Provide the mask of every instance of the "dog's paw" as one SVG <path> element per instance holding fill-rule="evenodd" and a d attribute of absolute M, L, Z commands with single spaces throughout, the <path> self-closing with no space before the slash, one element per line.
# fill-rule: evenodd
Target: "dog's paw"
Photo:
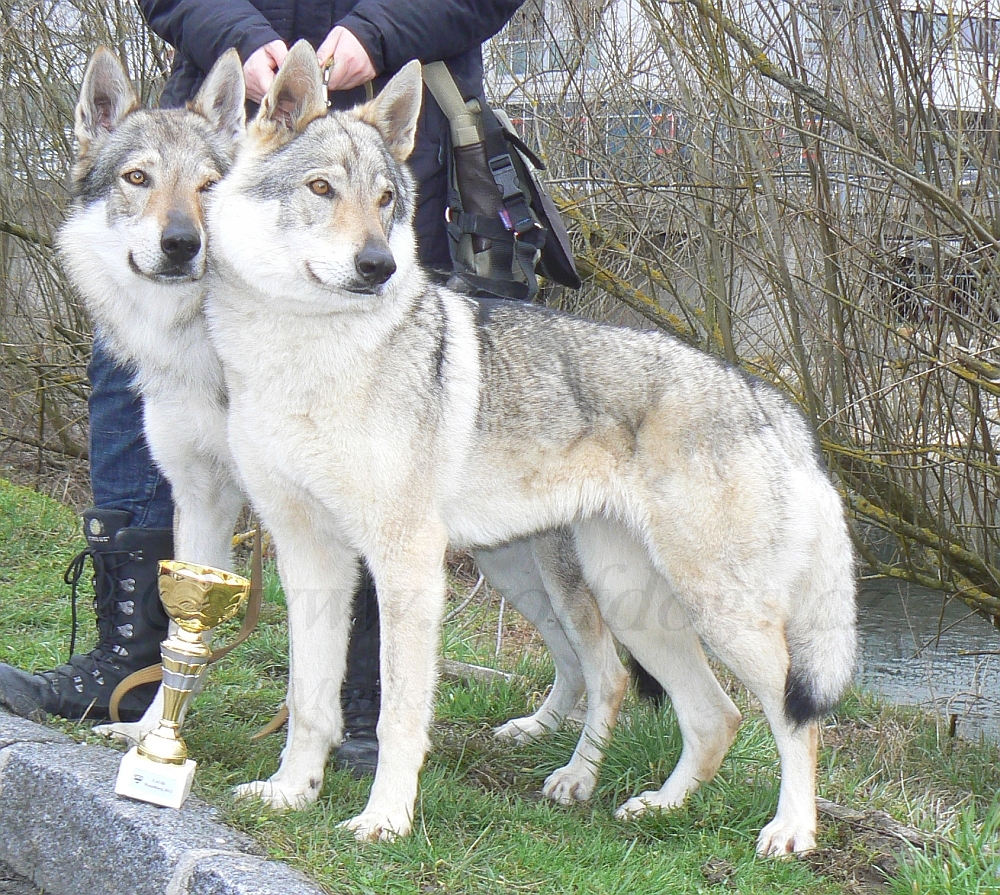
<path fill-rule="evenodd" d="M 587 769 L 581 770 L 568 765 L 553 772 L 545 781 L 542 789 L 543 795 L 562 805 L 567 805 L 577 802 L 587 801 L 592 795 L 596 785 L 597 779 L 596 775 Z"/>
<path fill-rule="evenodd" d="M 528 744 L 549 734 L 552 730 L 533 716 L 512 719 L 504 724 L 494 728 L 493 733 L 495 738 L 512 742 L 523 745 Z"/>
<path fill-rule="evenodd" d="M 794 854 L 802 854 L 815 848 L 815 831 L 811 823 L 797 823 L 793 821 L 785 821 L 777 817 L 766 826 L 759 835 L 756 848 L 757 854 L 762 857 L 783 857 Z"/>
<path fill-rule="evenodd" d="M 358 841 L 390 841 L 407 835 L 411 832 L 412 824 L 409 814 L 405 812 L 389 813 L 367 810 L 354 817 L 339 824 L 341 828 L 351 831 Z"/>
<path fill-rule="evenodd" d="M 645 793 L 643 795 L 630 798 L 615 811 L 614 818 L 620 821 L 627 821 L 635 819 L 641 816 L 654 807 L 644 799 Z"/>
<path fill-rule="evenodd" d="M 140 721 L 132 723 L 121 722 L 96 725 L 93 730 L 100 735 L 132 745 L 136 744 L 148 733 L 157 727 L 158 723 L 145 723 Z"/>
<path fill-rule="evenodd" d="M 627 821 L 637 818 L 650 811 L 668 811 L 676 808 L 683 804 L 686 793 L 675 797 L 664 793 L 662 789 L 647 791 L 629 799 L 616 810 L 615 815 L 616 820 Z"/>
<path fill-rule="evenodd" d="M 255 799 L 260 801 L 277 811 L 299 810 L 306 807 L 317 799 L 318 792 L 309 789 L 305 790 L 282 785 L 272 781 L 255 781 L 234 787 L 233 794 L 236 799 Z"/>

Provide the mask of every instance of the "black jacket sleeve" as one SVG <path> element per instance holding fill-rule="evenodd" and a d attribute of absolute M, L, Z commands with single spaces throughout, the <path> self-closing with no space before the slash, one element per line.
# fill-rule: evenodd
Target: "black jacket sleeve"
<path fill-rule="evenodd" d="M 214 63 L 227 49 L 235 47 L 244 61 L 257 49 L 270 41 L 279 39 L 279 35 L 265 17 L 247 0 L 215 0 L 208 2 L 201 0 L 140 0 L 140 8 L 150 27 L 154 32 L 194 62 L 202 72 L 208 72 Z"/>
<path fill-rule="evenodd" d="M 355 35 L 366 49 L 377 72 L 394 72 L 413 59 L 429 62 L 452 58 L 475 48 L 498 32 L 525 0 L 411 0 L 405 3 L 398 0 L 360 0 L 349 14 L 334 24 L 342 25 Z"/>

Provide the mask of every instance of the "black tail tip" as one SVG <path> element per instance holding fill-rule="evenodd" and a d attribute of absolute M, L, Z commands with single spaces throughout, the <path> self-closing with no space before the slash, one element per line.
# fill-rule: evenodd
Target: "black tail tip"
<path fill-rule="evenodd" d="M 819 698 L 809 680 L 791 668 L 786 679 L 784 703 L 785 716 L 796 725 L 803 725 L 819 719 L 830 713 L 836 706 L 838 700 L 831 701 Z"/>
<path fill-rule="evenodd" d="M 657 679 L 651 674 L 630 654 L 628 658 L 629 671 L 632 677 L 638 694 L 641 699 L 651 702 L 658 707 L 662 706 L 666 700 L 667 694 Z"/>

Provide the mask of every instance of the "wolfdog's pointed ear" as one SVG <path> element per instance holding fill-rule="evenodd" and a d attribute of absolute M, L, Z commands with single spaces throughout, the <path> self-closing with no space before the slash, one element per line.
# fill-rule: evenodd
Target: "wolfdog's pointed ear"
<path fill-rule="evenodd" d="M 236 49 L 230 49 L 216 61 L 189 108 L 202 115 L 218 130 L 234 138 L 240 136 L 245 128 L 245 83 L 242 65 Z"/>
<path fill-rule="evenodd" d="M 408 158 L 414 147 L 415 134 L 422 101 L 421 64 L 415 60 L 406 64 L 386 85 L 376 98 L 357 109 L 358 117 L 378 130 L 396 160 L 402 162 Z"/>
<path fill-rule="evenodd" d="M 315 51 L 305 39 L 296 42 L 286 56 L 261 104 L 253 126 L 260 136 L 287 139 L 302 132 L 310 122 L 325 115 L 327 111 L 327 100 L 322 74 Z"/>
<path fill-rule="evenodd" d="M 84 76 L 79 99 L 75 111 L 75 133 L 79 142 L 81 155 L 87 151 L 92 142 L 103 139 L 114 130 L 125 116 L 139 106 L 139 100 L 118 57 L 105 47 L 98 47 L 88 64 Z"/>

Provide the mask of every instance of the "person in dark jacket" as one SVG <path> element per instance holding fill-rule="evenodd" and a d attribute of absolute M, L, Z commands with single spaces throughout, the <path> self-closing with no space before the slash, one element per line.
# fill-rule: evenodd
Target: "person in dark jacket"
<path fill-rule="evenodd" d="M 327 0 L 140 0 L 140 7 L 151 29 L 176 49 L 171 73 L 159 100 L 162 107 L 180 107 L 193 98 L 214 62 L 228 49 L 236 48 L 244 64 L 248 104 L 260 102 L 292 43 L 304 38 L 316 48 L 321 65 L 329 63 L 330 106 L 344 109 L 364 100 L 369 82 L 375 91 L 409 60 L 446 61 L 464 96 L 480 96 L 483 89 L 481 43 L 499 31 L 524 0 Z M 87 547 L 72 566 L 78 581 L 86 555 L 93 559 L 100 644 L 88 654 L 74 655 L 66 665 L 33 675 L 0 663 L 0 701 L 22 715 L 56 714 L 68 718 L 106 719 L 111 692 L 136 664 L 121 657 L 153 655 L 165 633 L 165 624 L 128 625 L 129 644 L 116 642 L 124 636 L 112 617 L 117 605 L 112 595 L 125 592 L 156 596 L 156 562 L 171 555 L 172 502 L 169 484 L 152 462 L 142 431 L 142 403 L 131 390 L 131 373 L 117 366 L 98 339 L 87 371 L 93 388 L 89 399 L 91 476 L 95 506 L 83 514 Z M 357 592 L 346 679 L 342 691 L 346 738 L 336 760 L 357 774 L 373 772 L 377 761 L 378 673 L 378 614 L 374 586 L 366 570 Z M 444 270 L 451 266 L 445 218 L 448 189 L 448 121 L 427 91 L 410 165 L 420 186 L 416 219 L 421 263 Z M 122 705 L 123 720 L 137 720 L 151 700 L 155 687 L 133 691 Z"/>
<path fill-rule="evenodd" d="M 140 0 L 140 7 L 151 28 L 176 50 L 172 72 L 159 101 L 164 106 L 180 106 L 193 97 L 212 64 L 228 49 L 235 46 L 243 60 L 249 101 L 259 103 L 291 43 L 304 38 L 316 47 L 321 65 L 333 58 L 329 79 L 331 107 L 348 108 L 366 99 L 365 84 L 370 81 L 376 91 L 409 60 L 445 61 L 464 97 L 483 94 L 481 44 L 499 31 L 524 0 L 336 0 L 324 2 L 273 0 Z M 410 166 L 420 186 L 416 219 L 421 263 L 445 270 L 451 266 L 444 216 L 447 199 L 448 121 L 427 91 Z"/>

